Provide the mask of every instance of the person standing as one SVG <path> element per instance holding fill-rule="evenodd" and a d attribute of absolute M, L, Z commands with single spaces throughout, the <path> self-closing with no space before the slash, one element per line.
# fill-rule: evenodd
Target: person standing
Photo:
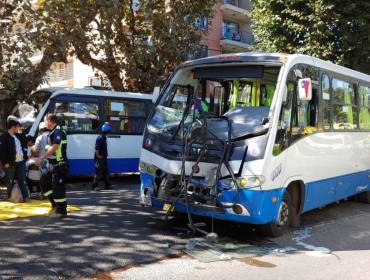
<path fill-rule="evenodd" d="M 20 124 L 17 120 L 13 119 L 8 122 L 8 131 L 0 136 L 0 160 L 4 166 L 5 174 L 5 178 L 7 186 L 7 192 L 8 198 L 10 198 L 13 185 L 15 179 L 18 180 L 18 184 L 22 194 L 24 202 L 31 202 L 31 201 L 27 187 L 26 178 L 26 168 L 24 154 L 22 146 L 27 146 L 27 140 L 24 136 L 21 127 L 20 129 Z"/>
<path fill-rule="evenodd" d="M 61 218 L 67 216 L 67 204 L 65 182 L 65 178 L 68 173 L 69 167 L 67 156 L 67 137 L 66 132 L 62 127 L 57 124 L 57 118 L 55 114 L 49 113 L 44 117 L 44 121 L 48 129 L 51 130 L 48 136 L 47 143 L 50 147 L 44 154 L 42 157 L 36 159 L 35 163 L 37 167 L 44 159 L 48 159 L 42 173 L 40 180 L 41 189 L 52 205 L 52 209 L 48 214 L 50 218 Z"/>
<path fill-rule="evenodd" d="M 48 139 L 49 132 L 44 121 L 39 124 L 39 130 L 41 134 L 36 139 L 35 144 L 32 148 L 31 150 L 31 154 L 29 158 L 30 159 L 36 155 L 41 158 L 45 154 L 46 150 L 47 143 Z M 39 166 L 40 171 L 42 174 L 42 170 L 45 166 L 46 162 L 46 160 L 43 160 Z"/>
<path fill-rule="evenodd" d="M 96 191 L 100 190 L 98 186 L 99 181 L 102 176 L 105 182 L 105 190 L 114 190 L 111 183 L 110 179 L 110 175 L 108 161 L 108 152 L 107 145 L 108 147 L 107 136 L 110 131 L 110 127 L 107 123 L 102 126 L 102 134 L 97 137 L 95 145 L 95 155 L 94 153 L 95 169 L 92 190 Z"/>

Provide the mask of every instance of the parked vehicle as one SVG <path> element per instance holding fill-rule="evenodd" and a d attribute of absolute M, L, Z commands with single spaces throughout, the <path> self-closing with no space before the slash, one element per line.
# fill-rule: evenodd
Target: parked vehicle
<path fill-rule="evenodd" d="M 151 108 L 152 98 L 151 94 L 116 92 L 108 90 L 82 89 L 74 89 L 64 88 L 62 89 L 41 89 L 34 94 L 50 94 L 50 98 L 46 102 L 38 114 L 28 132 L 29 135 L 36 137 L 39 133 L 38 128 L 39 124 L 47 113 L 56 113 L 59 123 L 63 125 L 67 131 L 67 153 L 70 165 L 70 175 L 85 175 L 94 173 L 94 151 L 96 137 L 100 134 L 102 125 L 107 122 L 111 128 L 111 132 L 108 137 L 108 146 L 110 173 L 134 172 L 138 171 L 139 158 L 143 132 L 148 114 Z"/>
<path fill-rule="evenodd" d="M 263 232 L 271 236 L 281 236 L 290 225 L 299 227 L 299 220 L 302 213 L 348 197 L 352 197 L 366 203 L 370 203 L 369 181 L 370 177 L 370 76 L 308 56 L 258 53 L 239 53 L 216 56 L 185 62 L 178 67 L 163 89 L 149 117 L 145 128 L 140 161 L 141 182 L 140 201 L 142 205 L 158 207 L 171 211 L 188 212 L 190 228 L 197 230 L 191 219 L 192 214 L 260 225 Z"/>

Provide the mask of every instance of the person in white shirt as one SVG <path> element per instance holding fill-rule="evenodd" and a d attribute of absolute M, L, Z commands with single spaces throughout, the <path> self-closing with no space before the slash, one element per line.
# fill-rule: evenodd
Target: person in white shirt
<path fill-rule="evenodd" d="M 39 125 L 39 130 L 41 134 L 36 138 L 35 145 L 32 147 L 31 152 L 29 159 L 37 155 L 38 155 L 38 157 L 42 158 L 46 151 L 47 142 L 48 136 L 50 132 L 47 128 L 45 122 L 41 122 Z M 40 172 L 42 173 L 42 170 L 45 164 L 44 165 L 43 162 L 39 165 Z M 45 162 L 46 164 L 46 159 Z"/>

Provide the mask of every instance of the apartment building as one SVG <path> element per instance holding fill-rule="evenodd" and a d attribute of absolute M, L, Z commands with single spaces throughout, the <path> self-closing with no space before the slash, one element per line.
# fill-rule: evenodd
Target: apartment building
<path fill-rule="evenodd" d="M 251 50 L 251 46 L 254 41 L 254 37 L 251 28 L 251 19 L 245 15 L 251 8 L 251 0 L 224 0 L 215 6 L 216 15 L 211 21 L 207 19 L 200 19 L 197 23 L 198 27 L 203 28 L 207 28 L 209 31 L 208 35 L 203 38 L 200 51 L 194 55 L 187 58 L 193 59 L 226 53 L 243 52 L 247 52 Z M 47 78 L 49 84 L 42 85 L 42 87 L 70 87 L 81 88 L 90 85 L 101 85 L 100 80 L 94 77 L 94 72 L 92 68 L 83 64 L 74 56 L 69 56 L 67 60 L 68 64 L 62 63 L 54 63 L 48 73 Z M 35 61 L 40 60 L 42 53 L 36 53 L 32 60 Z"/>
<path fill-rule="evenodd" d="M 251 18 L 245 15 L 251 8 L 251 0 L 224 0 L 215 6 L 216 14 L 209 27 L 209 33 L 202 41 L 203 50 L 198 58 L 200 57 L 217 55 L 225 53 L 246 52 L 250 51 L 254 40 L 254 36 L 251 27 Z"/>

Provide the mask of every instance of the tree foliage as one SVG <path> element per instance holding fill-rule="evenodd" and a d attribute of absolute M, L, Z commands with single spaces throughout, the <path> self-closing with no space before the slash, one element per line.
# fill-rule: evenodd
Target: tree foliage
<path fill-rule="evenodd" d="M 40 15 L 32 5 L 29 0 L 4 0 L 0 2 L 0 108 L 0 127 L 5 128 L 5 120 L 17 102 L 22 100 L 26 97 L 41 84 L 46 82 L 45 79 L 46 72 L 50 69 L 51 64 L 57 61 L 66 61 L 66 54 L 68 49 L 68 45 L 62 36 L 58 35 L 55 31 L 46 27 L 40 19 Z M 30 59 L 36 51 L 42 51 L 43 55 L 41 60 L 33 63 Z"/>
<path fill-rule="evenodd" d="M 91 66 L 103 76 L 107 77 L 116 91 L 130 91 L 151 92 L 157 78 L 172 71 L 175 65 L 184 60 L 187 54 L 196 51 L 203 34 L 206 34 L 207 30 L 198 28 L 195 23 L 200 18 L 211 18 L 213 14 L 213 6 L 219 1 L 215 0 L 200 0 L 196 1 L 188 0 L 179 1 L 171 0 L 130 0 L 126 1 L 118 0 L 39 0 L 40 8 L 44 11 L 44 20 L 49 27 L 64 35 L 70 44 L 73 52 L 83 63 Z"/>
<path fill-rule="evenodd" d="M 341 65 L 366 73 L 370 73 L 370 56 L 370 2 L 361 0 L 297 0 L 293 1 L 273 0 L 253 0 L 252 9 L 249 15 L 251 16 L 253 23 L 252 30 L 258 39 L 256 43 L 256 48 L 261 51 L 291 53 L 300 53 L 310 55 L 324 60 L 328 60 Z"/>
<path fill-rule="evenodd" d="M 28 0 L 10 0 L 0 5 L 0 23 L 1 27 L 0 38 L 0 49 L 2 50 L 0 60 L 0 84 L 3 86 L 0 89 L 0 100 L 12 98 L 22 99 L 34 90 L 41 84 L 45 82 L 45 74 L 50 68 L 51 64 L 57 61 L 61 61 L 66 62 L 67 47 L 67 43 L 64 38 L 51 29 L 46 27 L 40 19 L 40 15 L 32 6 Z M 29 59 L 38 51 L 42 51 L 42 59 L 36 63 Z"/>

